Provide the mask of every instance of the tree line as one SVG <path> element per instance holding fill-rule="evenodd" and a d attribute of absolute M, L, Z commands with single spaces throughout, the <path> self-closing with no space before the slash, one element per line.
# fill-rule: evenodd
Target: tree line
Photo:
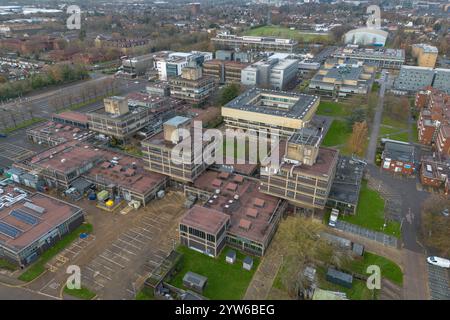
<path fill-rule="evenodd" d="M 28 79 L 0 84 L 0 101 L 4 101 L 10 99 L 22 96 L 31 92 L 34 90 L 40 89 L 55 85 L 58 85 L 70 82 L 89 78 L 89 74 L 87 69 L 81 65 L 58 64 L 48 67 L 46 71 L 42 73 L 33 74 Z"/>

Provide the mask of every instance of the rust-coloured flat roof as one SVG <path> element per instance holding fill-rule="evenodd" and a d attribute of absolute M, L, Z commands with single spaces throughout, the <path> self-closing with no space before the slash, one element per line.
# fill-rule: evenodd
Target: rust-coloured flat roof
<path fill-rule="evenodd" d="M 66 111 L 68 112 L 63 112 L 58 114 L 54 114 L 53 113 L 52 118 L 55 119 L 57 118 L 80 123 L 87 124 L 88 120 L 88 116 L 86 114 L 78 112 L 70 111 Z"/>
<path fill-rule="evenodd" d="M 43 168 L 48 168 L 65 173 L 83 167 L 89 163 L 94 163 L 94 167 L 82 175 L 91 181 L 106 184 L 114 184 L 128 190 L 144 195 L 154 188 L 156 184 L 161 183 L 168 178 L 163 175 L 144 170 L 144 164 L 141 158 L 134 157 L 111 151 L 106 149 L 98 148 L 88 144 L 73 144 L 67 143 L 45 151 L 35 156 L 31 160 L 32 163 Z M 125 171 L 118 171 L 110 161 L 115 158 L 118 158 L 118 165 Z"/>
<path fill-rule="evenodd" d="M 182 218 L 180 223 L 211 234 L 216 235 L 220 230 L 229 220 L 229 216 L 219 211 L 212 209 L 203 207 L 196 205 L 186 212 Z"/>
<path fill-rule="evenodd" d="M 216 187 L 221 187 L 223 183 L 223 181 L 219 179 L 214 179 L 212 183 L 213 186 Z"/>
<path fill-rule="evenodd" d="M 0 232 L 0 244 L 17 252 L 28 246 L 82 210 L 80 208 L 52 197 L 39 193 L 27 196 L 27 199 L 16 203 L 10 207 L 0 210 L 0 221 L 8 224 L 20 230 L 19 234 L 16 238 L 12 238 Z M 33 216 L 37 218 L 38 223 L 34 225 L 28 224 L 10 215 L 13 210 L 19 210 L 25 213 Z M 45 209 L 45 213 L 39 214 L 23 205 L 27 202 L 31 202 L 35 205 Z"/>
<path fill-rule="evenodd" d="M 210 184 L 214 179 L 218 179 L 219 173 L 208 169 L 195 180 L 194 186 L 200 189 L 213 193 L 212 201 L 205 204 L 205 207 L 222 212 L 230 216 L 230 223 L 229 232 L 237 236 L 255 241 L 264 243 L 275 225 L 269 221 L 278 205 L 280 200 L 276 197 L 261 193 L 259 190 L 259 182 L 245 178 L 241 184 L 237 184 L 233 182 L 235 175 L 230 175 L 220 188 L 214 187 Z M 250 229 L 246 230 L 239 227 L 241 219 L 251 221 L 251 225 Z M 257 198 L 265 202 L 264 208 L 255 208 L 254 201 Z M 257 209 L 258 213 L 256 217 L 250 217 L 246 214 L 250 209 Z M 235 191 L 228 190 L 226 186 L 231 183 L 237 186 Z M 215 194 L 216 189 L 220 190 L 220 194 Z"/>
<path fill-rule="evenodd" d="M 255 199 L 254 200 L 254 205 L 258 207 L 262 207 L 260 208 L 264 207 L 265 203 L 265 201 L 263 199 L 257 198 Z"/>

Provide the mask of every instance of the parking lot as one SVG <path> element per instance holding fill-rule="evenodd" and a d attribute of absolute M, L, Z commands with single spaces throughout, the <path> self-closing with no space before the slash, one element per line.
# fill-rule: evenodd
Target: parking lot
<path fill-rule="evenodd" d="M 15 145 L 8 143 L 1 143 L 0 146 L 0 156 L 6 159 L 8 159 L 14 161 L 19 161 L 29 157 L 35 153 L 31 150 Z"/>
<path fill-rule="evenodd" d="M 440 267 L 428 264 L 428 278 L 430 294 L 432 300 L 450 300 L 450 296 L 449 279 L 448 270 Z"/>
<path fill-rule="evenodd" d="M 82 284 L 98 294 L 99 299 L 134 299 L 136 292 L 136 288 L 169 254 L 174 247 L 178 238 L 176 230 L 179 218 L 185 210 L 183 206 L 184 198 L 182 194 L 172 193 L 162 200 L 155 200 L 146 208 L 144 213 L 138 217 L 132 227 L 121 233 L 87 264 L 81 267 L 82 271 Z"/>

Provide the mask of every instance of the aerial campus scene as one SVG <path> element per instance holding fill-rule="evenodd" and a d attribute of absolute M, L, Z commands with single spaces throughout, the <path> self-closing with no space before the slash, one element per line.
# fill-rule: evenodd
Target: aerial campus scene
<path fill-rule="evenodd" d="M 179 314 L 189 315 L 188 301 L 206 304 L 216 300 L 258 302 L 258 308 L 244 311 L 273 314 L 271 300 L 450 300 L 450 2 L 446 0 L 247 0 L 156 1 L 150 0 L 0 0 L 0 300 L 146 300 L 150 303 L 185 303 Z"/>

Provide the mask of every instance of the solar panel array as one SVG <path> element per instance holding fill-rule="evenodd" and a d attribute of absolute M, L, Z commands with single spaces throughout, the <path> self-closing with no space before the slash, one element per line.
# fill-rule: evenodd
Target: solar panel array
<path fill-rule="evenodd" d="M 0 233 L 2 233 L 7 236 L 14 239 L 18 237 L 21 233 L 22 232 L 18 229 L 3 222 L 0 222 Z"/>
<path fill-rule="evenodd" d="M 39 219 L 30 214 L 27 213 L 19 210 L 14 210 L 9 214 L 18 220 L 30 225 L 34 225 L 33 226 L 39 223 Z"/>

